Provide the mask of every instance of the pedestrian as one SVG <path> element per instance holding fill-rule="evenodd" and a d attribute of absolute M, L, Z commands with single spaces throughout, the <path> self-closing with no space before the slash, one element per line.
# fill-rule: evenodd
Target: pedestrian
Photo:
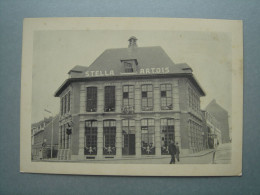
<path fill-rule="evenodd" d="M 171 140 L 169 146 L 169 152 L 171 155 L 171 159 L 170 164 L 175 164 L 175 157 L 176 151 L 176 147 L 173 140 Z"/>
<path fill-rule="evenodd" d="M 178 142 L 176 142 L 176 158 L 179 163 L 179 156 L 180 152 L 178 144 Z"/>

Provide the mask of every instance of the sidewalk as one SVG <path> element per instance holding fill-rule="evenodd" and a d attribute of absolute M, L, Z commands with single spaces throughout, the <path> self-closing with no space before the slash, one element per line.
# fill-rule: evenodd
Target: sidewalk
<path fill-rule="evenodd" d="M 57 158 L 49 159 L 38 160 L 38 162 L 82 162 L 80 163 L 85 162 L 91 163 L 98 162 L 106 162 L 110 163 L 115 162 L 122 162 L 126 163 L 127 160 L 129 164 L 130 163 L 135 163 L 147 161 L 148 165 L 150 160 L 155 161 L 157 161 L 161 159 L 170 159 L 170 155 L 162 155 L 161 157 L 151 156 L 146 156 L 139 158 L 134 157 L 136 156 L 127 156 L 123 157 L 120 159 L 113 159 L 115 158 L 107 159 L 94 159 L 74 160 L 58 160 Z M 195 157 L 201 157 L 206 155 L 215 151 L 215 149 L 208 149 L 195 153 L 191 154 L 183 155 L 180 154 L 180 159 L 183 159 Z"/>

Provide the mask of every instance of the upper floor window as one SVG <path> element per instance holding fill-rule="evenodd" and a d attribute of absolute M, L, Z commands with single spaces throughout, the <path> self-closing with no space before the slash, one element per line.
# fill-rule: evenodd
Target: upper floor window
<path fill-rule="evenodd" d="M 134 72 L 133 65 L 131 62 L 124 62 L 124 64 L 125 72 L 128 73 Z"/>
<path fill-rule="evenodd" d="M 111 112 L 115 111 L 115 86 L 106 86 L 105 89 L 105 104 L 104 111 L 107 112 Z"/>
<path fill-rule="evenodd" d="M 122 97 L 123 95 L 123 99 L 122 102 L 123 100 L 122 112 L 126 114 L 128 114 L 133 113 L 134 109 L 134 86 L 126 85 L 124 86 L 123 87 L 123 92 Z"/>
<path fill-rule="evenodd" d="M 97 110 L 97 87 L 87 87 L 87 95 L 86 110 L 88 112 L 96 112 Z"/>
<path fill-rule="evenodd" d="M 149 84 L 145 85 L 142 85 L 141 89 L 142 91 L 142 110 L 144 111 L 148 111 L 153 110 L 153 86 Z"/>
<path fill-rule="evenodd" d="M 61 98 L 61 115 L 63 115 L 70 112 L 70 107 L 71 101 L 70 103 L 71 99 L 70 91 L 62 97 Z"/>
<path fill-rule="evenodd" d="M 161 98 L 161 109 L 164 110 L 172 110 L 173 106 L 172 105 L 172 85 L 170 84 L 162 84 L 161 86 L 160 84 Z"/>
<path fill-rule="evenodd" d="M 122 60 L 122 63 L 124 67 L 124 72 L 127 73 L 131 73 L 136 72 L 137 60 L 133 59 L 129 60 Z"/>

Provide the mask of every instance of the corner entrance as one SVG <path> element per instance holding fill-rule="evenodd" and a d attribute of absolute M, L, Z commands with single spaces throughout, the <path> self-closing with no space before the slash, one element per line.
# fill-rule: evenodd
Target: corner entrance
<path fill-rule="evenodd" d="M 124 135 L 123 140 L 123 145 L 122 154 L 125 155 L 135 155 L 135 134 L 124 134 L 123 137 Z"/>

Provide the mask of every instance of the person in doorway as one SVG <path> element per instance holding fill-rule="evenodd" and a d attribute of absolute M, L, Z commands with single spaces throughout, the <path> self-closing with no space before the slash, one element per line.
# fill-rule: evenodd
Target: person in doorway
<path fill-rule="evenodd" d="M 169 146 L 169 152 L 171 155 L 171 159 L 170 164 L 175 164 L 175 159 L 176 151 L 176 147 L 173 140 L 171 140 Z"/>
<path fill-rule="evenodd" d="M 179 156 L 180 152 L 178 144 L 178 142 L 176 142 L 176 158 L 179 163 Z"/>

